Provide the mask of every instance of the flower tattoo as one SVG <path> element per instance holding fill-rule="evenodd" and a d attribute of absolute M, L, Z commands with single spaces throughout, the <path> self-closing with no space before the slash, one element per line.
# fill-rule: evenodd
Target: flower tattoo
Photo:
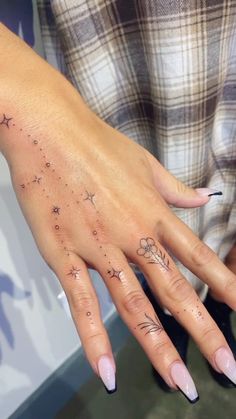
<path fill-rule="evenodd" d="M 137 251 L 138 256 L 143 256 L 148 259 L 149 259 L 148 263 L 152 264 L 156 264 L 160 265 L 163 269 L 167 271 L 170 270 L 169 264 L 169 260 L 166 256 L 166 254 L 157 247 L 154 240 L 152 238 L 148 237 L 149 238 L 142 238 L 140 241 L 140 247 Z"/>

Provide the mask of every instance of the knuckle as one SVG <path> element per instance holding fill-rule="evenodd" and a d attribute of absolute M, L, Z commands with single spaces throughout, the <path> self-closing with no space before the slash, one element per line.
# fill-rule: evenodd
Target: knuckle
<path fill-rule="evenodd" d="M 194 245 L 192 249 L 192 256 L 191 254 L 192 261 L 194 264 L 200 267 L 205 265 L 211 262 L 215 256 L 214 252 L 210 249 L 207 245 L 200 241 L 197 241 Z"/>
<path fill-rule="evenodd" d="M 168 287 L 167 288 L 167 295 L 170 299 L 176 301 L 174 302 L 182 303 L 191 300 L 193 296 L 194 292 L 194 291 L 191 285 L 190 285 L 179 273 L 174 275 L 171 279 Z"/>
<path fill-rule="evenodd" d="M 156 341 L 153 346 L 153 351 L 156 357 L 162 357 L 168 353 L 173 349 L 171 344 L 169 340 L 159 340 L 161 341 Z"/>
<path fill-rule="evenodd" d="M 79 313 L 91 308 L 94 304 L 94 299 L 91 294 L 90 294 L 86 292 L 82 292 L 77 289 L 71 289 L 69 293 L 69 300 L 72 306 L 74 311 L 77 313 Z"/>
<path fill-rule="evenodd" d="M 122 303 L 122 305 L 126 312 L 130 314 L 136 314 L 140 312 L 145 310 L 145 309 L 149 303 L 149 301 L 147 297 L 140 291 L 132 291 L 126 295 Z"/>
<path fill-rule="evenodd" d="M 215 327 L 209 327 L 205 329 L 201 334 L 200 340 L 202 345 L 204 346 L 205 344 L 208 345 L 210 341 L 211 342 L 214 342 L 218 334 L 216 333 L 220 331 Z"/>
<path fill-rule="evenodd" d="M 99 341 L 103 341 L 104 337 L 104 335 L 103 333 L 98 331 L 99 332 L 96 332 L 87 336 L 83 339 L 83 345 L 85 346 L 97 343 Z"/>
<path fill-rule="evenodd" d="M 227 281 L 225 288 L 225 292 L 228 294 L 235 294 L 236 288 L 236 281 L 235 279 L 231 279 Z"/>

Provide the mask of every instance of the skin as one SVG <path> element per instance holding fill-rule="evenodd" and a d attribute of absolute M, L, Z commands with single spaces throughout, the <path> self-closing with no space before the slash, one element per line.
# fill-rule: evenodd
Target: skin
<path fill-rule="evenodd" d="M 9 31 L 1 25 L 0 30 L 1 71 L 0 148 L 9 165 L 14 189 L 23 212 L 42 255 L 57 276 L 67 296 L 74 321 L 90 364 L 96 373 L 98 359 L 106 353 L 114 363 L 110 341 L 101 319 L 98 301 L 88 271 L 88 266 L 96 269 L 101 275 L 121 316 L 143 348 L 153 365 L 171 387 L 175 387 L 170 376 L 170 367 L 174 361 L 182 362 L 177 352 L 161 325 L 150 302 L 145 295 L 129 264 L 134 263 L 143 271 L 154 293 L 160 301 L 190 333 L 209 362 L 216 368 L 214 357 L 215 351 L 222 347 L 229 348 L 224 337 L 190 285 L 178 270 L 165 248 L 166 247 L 195 274 L 210 286 L 215 295 L 234 309 L 236 308 L 236 277 L 197 236 L 173 214 L 168 204 L 185 207 L 201 206 L 208 202 L 209 197 L 201 197 L 192 189 L 185 186 L 168 173 L 151 154 L 127 137 L 105 123 L 88 108 L 74 88 L 59 74 Z"/>

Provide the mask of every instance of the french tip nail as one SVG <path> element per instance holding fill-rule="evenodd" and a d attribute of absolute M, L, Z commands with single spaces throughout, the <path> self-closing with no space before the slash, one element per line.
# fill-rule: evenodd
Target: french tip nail
<path fill-rule="evenodd" d="M 194 190 L 196 191 L 198 195 L 203 196 L 207 196 L 209 197 L 214 196 L 218 196 L 216 195 L 220 196 L 223 195 L 223 192 L 221 191 L 208 188 L 198 188 Z"/>
<path fill-rule="evenodd" d="M 185 365 L 177 360 L 171 367 L 171 371 L 170 369 L 171 376 L 174 382 L 178 388 L 191 403 L 195 403 L 198 401 L 199 397 L 194 383 L 192 378 Z"/>
<path fill-rule="evenodd" d="M 198 397 L 191 399 L 189 399 L 183 391 L 177 386 L 178 389 L 183 395 L 190 404 L 193 404 L 197 403 L 200 399 L 199 395 L 196 396 Z"/>
<path fill-rule="evenodd" d="M 117 384 L 116 384 L 114 389 L 112 390 L 108 390 L 108 389 L 104 384 L 104 387 L 108 395 L 109 394 L 110 395 L 116 392 L 117 390 Z"/>
<path fill-rule="evenodd" d="M 218 192 L 214 192 L 209 194 L 208 197 L 215 196 L 222 196 L 223 194 L 223 192 L 219 191 Z"/>
<path fill-rule="evenodd" d="M 105 387 L 107 392 L 110 394 L 116 391 L 116 382 L 115 371 L 114 366 L 109 356 L 105 355 L 104 355 L 99 358 L 97 366 L 98 366 L 98 371 L 101 379 Z"/>
<path fill-rule="evenodd" d="M 218 349 L 215 353 L 215 361 L 217 366 L 222 373 L 235 385 L 236 385 L 236 362 L 233 355 L 231 351 L 226 348 L 223 347 Z"/>

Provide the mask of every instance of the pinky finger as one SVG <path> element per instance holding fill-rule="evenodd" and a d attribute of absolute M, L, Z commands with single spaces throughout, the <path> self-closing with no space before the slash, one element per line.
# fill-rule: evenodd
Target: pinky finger
<path fill-rule="evenodd" d="M 108 393 L 113 393 L 116 389 L 116 377 L 115 379 L 116 368 L 111 346 L 108 335 L 101 318 L 99 303 L 85 263 L 81 258 L 74 254 L 70 254 L 70 258 L 62 256 L 55 258 L 55 253 L 53 259 L 57 261 L 57 265 L 52 267 L 58 278 L 66 294 L 70 308 L 71 314 L 87 358 L 94 371 L 101 379 Z"/>

